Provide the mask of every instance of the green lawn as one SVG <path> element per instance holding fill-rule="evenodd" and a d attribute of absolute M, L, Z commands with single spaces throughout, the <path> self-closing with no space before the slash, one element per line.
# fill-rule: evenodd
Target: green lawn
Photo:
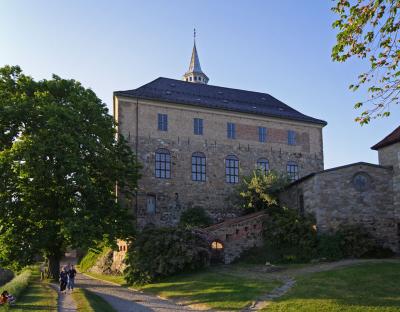
<path fill-rule="evenodd" d="M 349 267 L 326 272 L 315 273 L 308 275 L 297 277 L 295 286 L 288 294 L 272 303 L 264 310 L 270 312 L 300 312 L 304 311 L 311 312 L 315 311 L 322 312 L 351 312 L 365 312 L 380 311 L 385 312 L 400 311 L 400 263 L 376 263 L 374 264 L 366 264 Z"/>
<path fill-rule="evenodd" d="M 111 275 L 101 274 L 89 272 L 82 272 L 85 274 L 94 278 L 99 279 L 106 281 L 112 282 L 118 284 L 122 286 L 127 286 L 123 276 L 121 275 Z"/>
<path fill-rule="evenodd" d="M 17 301 L 15 305 L 11 306 L 7 309 L 6 307 L 1 307 L 0 311 L 12 311 L 16 312 L 25 311 L 37 312 L 42 311 L 57 311 L 57 292 L 50 288 L 46 282 L 40 282 L 40 276 L 38 270 L 32 270 L 32 275 L 30 276 L 29 283 L 26 289 L 23 290 L 21 294 L 17 297 Z"/>
<path fill-rule="evenodd" d="M 265 281 L 235 277 L 230 275 L 207 271 L 199 273 L 177 276 L 169 278 L 159 283 L 149 284 L 141 287 L 138 289 L 148 292 L 167 298 L 182 300 L 189 303 L 216 309 L 221 310 L 240 310 L 248 305 L 260 295 L 268 292 L 281 284 L 276 281 Z"/>
<path fill-rule="evenodd" d="M 72 294 L 73 297 L 77 304 L 77 311 L 82 312 L 94 312 L 98 311 L 105 312 L 116 312 L 116 310 L 112 308 L 112 306 L 99 296 L 87 290 L 76 288 Z"/>

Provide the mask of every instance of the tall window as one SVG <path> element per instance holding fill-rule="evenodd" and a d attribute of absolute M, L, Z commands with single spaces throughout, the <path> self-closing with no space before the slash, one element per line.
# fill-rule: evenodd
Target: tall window
<path fill-rule="evenodd" d="M 168 115 L 166 114 L 160 114 L 159 112 L 158 117 L 158 130 L 161 131 L 167 131 L 168 129 Z"/>
<path fill-rule="evenodd" d="M 291 145 L 296 145 L 296 132 L 291 130 L 289 130 L 288 133 L 288 144 Z"/>
<path fill-rule="evenodd" d="M 164 149 L 160 149 L 156 151 L 155 156 L 156 156 L 155 161 L 155 175 L 157 178 L 168 179 L 171 177 L 171 158 L 170 153 L 168 150 Z"/>
<path fill-rule="evenodd" d="M 267 159 L 262 158 L 257 161 L 257 169 L 261 171 L 264 175 L 268 174 L 269 170 L 269 163 Z"/>
<path fill-rule="evenodd" d="M 197 135 L 203 135 L 203 119 L 198 118 L 194 118 L 194 134 Z"/>
<path fill-rule="evenodd" d="M 146 210 L 147 214 L 155 214 L 156 212 L 156 196 L 151 194 L 148 194 L 146 199 L 147 205 Z"/>
<path fill-rule="evenodd" d="M 226 182 L 229 183 L 238 183 L 239 173 L 239 161 L 237 157 L 233 155 L 228 155 L 225 160 L 226 174 Z"/>
<path fill-rule="evenodd" d="M 229 123 L 228 121 L 227 126 L 227 137 L 231 139 L 235 139 L 236 137 L 236 128 L 234 123 Z"/>
<path fill-rule="evenodd" d="M 267 134 L 267 128 L 265 127 L 258 127 L 259 137 L 259 142 L 266 142 Z"/>
<path fill-rule="evenodd" d="M 192 180 L 195 181 L 206 181 L 206 158 L 204 154 L 199 152 L 197 152 L 192 154 Z"/>
<path fill-rule="evenodd" d="M 298 179 L 299 177 L 298 171 L 298 167 L 297 163 L 291 161 L 287 163 L 287 173 L 289 177 L 290 181 L 294 181 Z"/>

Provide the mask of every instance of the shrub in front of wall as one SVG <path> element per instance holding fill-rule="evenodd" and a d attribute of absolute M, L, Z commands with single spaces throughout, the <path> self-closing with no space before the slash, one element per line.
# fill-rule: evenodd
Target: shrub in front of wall
<path fill-rule="evenodd" d="M 318 236 L 317 251 L 317 257 L 329 260 L 338 260 L 344 258 L 343 245 L 343 237 L 339 232 L 334 234 L 322 234 Z"/>
<path fill-rule="evenodd" d="M 181 214 L 180 221 L 179 225 L 185 227 L 189 228 L 194 227 L 200 227 L 198 228 L 206 227 L 212 224 L 212 222 L 211 218 L 203 208 L 199 207 L 194 207 L 196 208 L 190 208 L 186 210 Z"/>
<path fill-rule="evenodd" d="M 310 260 L 315 257 L 315 254 L 317 242 L 317 235 L 315 225 L 315 220 L 312 215 L 299 215 L 297 211 L 292 209 L 282 208 L 279 212 L 269 215 L 264 222 L 264 233 L 265 247 L 272 258 L 266 260 L 277 262 L 305 262 Z"/>
<path fill-rule="evenodd" d="M 339 228 L 337 234 L 342 237 L 342 248 L 344 257 L 351 258 L 358 258 L 366 254 L 369 250 L 373 249 L 376 244 L 367 231 L 362 227 L 358 225 L 344 225 Z"/>
<path fill-rule="evenodd" d="M 170 228 L 147 228 L 137 235 L 136 239 L 130 245 L 125 259 L 126 269 L 124 270 L 125 280 L 130 284 L 146 284 L 177 273 L 197 270 L 208 266 L 210 261 L 209 241 L 206 236 L 202 232 L 192 229 L 179 228 L 172 227 Z"/>

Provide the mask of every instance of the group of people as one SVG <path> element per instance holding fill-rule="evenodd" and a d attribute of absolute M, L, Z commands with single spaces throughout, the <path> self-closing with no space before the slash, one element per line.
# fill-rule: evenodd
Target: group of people
<path fill-rule="evenodd" d="M 9 294 L 7 290 L 5 290 L 1 293 L 0 298 L 0 305 L 7 304 L 11 304 L 15 303 L 16 300 L 14 296 L 10 294 Z"/>
<path fill-rule="evenodd" d="M 75 277 L 77 273 L 73 265 L 68 264 L 68 265 L 63 267 L 60 271 L 60 276 L 59 280 L 60 284 L 60 292 L 65 294 L 67 290 L 73 291 L 75 282 Z"/>

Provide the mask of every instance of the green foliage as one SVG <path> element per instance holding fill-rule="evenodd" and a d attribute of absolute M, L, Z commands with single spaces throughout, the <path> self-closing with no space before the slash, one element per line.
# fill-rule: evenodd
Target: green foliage
<path fill-rule="evenodd" d="M 274 171 L 271 171 L 265 174 L 260 170 L 256 170 L 249 176 L 243 178 L 242 182 L 234 192 L 232 196 L 235 203 L 245 210 L 248 213 L 264 210 L 272 212 L 279 209 L 278 196 L 280 190 L 289 183 L 287 176 L 278 173 Z"/>
<path fill-rule="evenodd" d="M 120 193 L 130 199 L 138 178 L 138 167 L 135 157 L 122 137 L 117 138 L 115 126 L 112 116 L 108 115 L 107 108 L 91 89 L 86 89 L 77 81 L 63 79 L 55 75 L 51 80 L 34 81 L 31 77 L 24 75 L 19 67 L 0 67 L 0 150 L 0 231 L 0 265 L 19 268 L 34 261 L 36 255 L 40 254 L 48 258 L 53 265 L 50 270 L 55 277 L 58 272 L 58 260 L 68 246 L 85 248 L 105 239 L 111 242 L 118 238 L 125 238 L 132 235 L 131 213 L 115 201 L 115 185 L 118 184 Z"/>
<path fill-rule="evenodd" d="M 106 255 L 110 250 L 110 248 L 105 246 L 101 247 L 100 248 L 100 249 L 89 248 L 85 255 L 84 256 L 79 263 L 79 269 L 84 272 L 88 271 L 91 267 L 92 268 L 101 257 Z"/>
<path fill-rule="evenodd" d="M 209 245 L 208 239 L 203 233 L 193 229 L 175 228 L 145 228 L 129 246 L 125 262 L 127 266 L 124 272 L 126 281 L 130 284 L 146 284 L 164 277 L 170 276 L 180 272 L 197 270 L 208 266 L 210 258 Z"/>
<path fill-rule="evenodd" d="M 318 258 L 321 258 L 329 260 L 338 260 L 344 258 L 343 243 L 343 238 L 340 233 L 336 233 L 331 235 L 326 234 L 322 234 L 318 236 L 317 254 Z"/>
<path fill-rule="evenodd" d="M 179 225 L 185 227 L 189 228 L 194 227 L 200 227 L 198 228 L 206 227 L 212 224 L 212 220 L 211 218 L 203 208 L 199 207 L 194 207 L 196 208 L 190 208 L 186 210 L 181 214 L 180 221 Z"/>
<path fill-rule="evenodd" d="M 28 287 L 31 277 L 33 268 L 27 268 L 23 270 L 22 269 L 21 273 L 14 278 L 9 282 L 1 287 L 0 288 L 0 293 L 1 293 L 5 290 L 17 297 Z"/>
<path fill-rule="evenodd" d="M 368 233 L 363 227 L 356 225 L 348 225 L 340 227 L 338 233 L 342 238 L 342 248 L 344 257 L 358 258 L 364 255 L 369 251 L 373 249 L 376 245 L 375 241 L 371 237 Z"/>
<path fill-rule="evenodd" d="M 315 255 L 315 250 L 317 243 L 316 220 L 310 215 L 300 216 L 296 210 L 284 208 L 277 212 L 268 216 L 264 223 L 264 235 L 265 247 L 268 252 L 270 258 L 266 259 L 271 261 L 290 262 L 306 262 L 312 259 Z"/>
<path fill-rule="evenodd" d="M 362 101 L 355 104 L 356 109 L 363 109 L 362 113 L 356 119 L 361 125 L 370 123 L 371 118 L 390 116 L 389 105 L 399 103 L 400 81 L 400 72 L 399 68 L 400 52 L 398 45 L 398 32 L 400 28 L 399 17 L 400 0 L 395 0 L 335 0 L 336 4 L 332 9 L 340 17 L 333 24 L 334 28 L 338 29 L 337 41 L 332 50 L 332 60 L 340 62 L 344 62 L 353 57 L 370 60 L 370 69 L 359 75 L 357 83 L 350 85 L 349 89 L 356 91 L 362 85 L 371 96 L 368 100 Z M 363 104 L 370 104 L 366 109 Z"/>

